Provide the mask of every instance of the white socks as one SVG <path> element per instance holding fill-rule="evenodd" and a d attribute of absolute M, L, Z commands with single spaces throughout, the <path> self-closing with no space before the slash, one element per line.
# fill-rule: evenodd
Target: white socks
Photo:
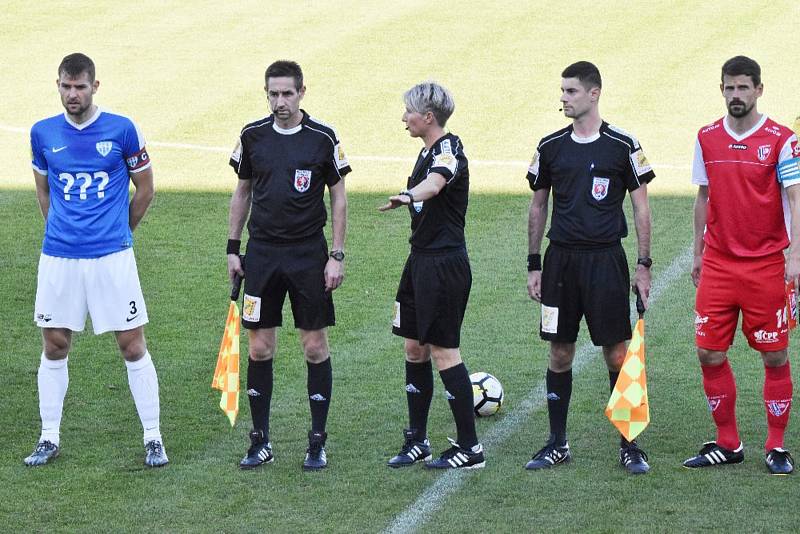
<path fill-rule="evenodd" d="M 68 356 L 61 360 L 48 360 L 42 352 L 37 378 L 38 384 L 39 404 L 42 427 L 40 441 L 49 441 L 55 445 L 59 446 L 60 428 L 64 400 L 68 386 Z"/>
<path fill-rule="evenodd" d="M 159 421 L 160 417 L 159 390 L 157 374 L 148 351 L 140 360 L 133 362 L 126 361 L 129 385 L 144 431 L 144 443 L 154 440 L 161 442 L 160 425 Z"/>

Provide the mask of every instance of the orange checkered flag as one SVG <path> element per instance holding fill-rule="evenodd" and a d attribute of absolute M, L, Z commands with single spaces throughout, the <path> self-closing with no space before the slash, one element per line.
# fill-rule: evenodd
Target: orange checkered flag
<path fill-rule="evenodd" d="M 639 316 L 620 373 L 605 410 L 606 415 L 610 421 L 628 441 L 632 441 L 648 426 L 650 419 L 645 367 L 645 342 L 644 337 L 645 325 L 643 317 L 645 309 L 640 297 L 637 293 L 637 309 Z"/>
<path fill-rule="evenodd" d="M 239 409 L 239 391 L 240 387 L 239 374 L 240 351 L 239 347 L 240 329 L 240 312 L 237 304 L 241 282 L 241 277 L 235 276 L 229 309 L 211 387 L 222 392 L 219 405 L 229 419 L 231 426 L 234 426 Z"/>

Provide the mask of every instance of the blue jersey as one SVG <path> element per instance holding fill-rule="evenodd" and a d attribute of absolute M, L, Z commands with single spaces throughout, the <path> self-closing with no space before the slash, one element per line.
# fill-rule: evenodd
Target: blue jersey
<path fill-rule="evenodd" d="M 47 176 L 50 202 L 42 248 L 43 254 L 68 258 L 96 258 L 132 247 L 132 234 L 129 224 L 129 172 L 138 172 L 150 167 L 150 162 L 143 137 L 136 126 L 129 118 L 98 109 L 96 114 L 83 124 L 76 124 L 63 114 L 39 121 L 31 129 L 32 166 L 37 173 Z"/>

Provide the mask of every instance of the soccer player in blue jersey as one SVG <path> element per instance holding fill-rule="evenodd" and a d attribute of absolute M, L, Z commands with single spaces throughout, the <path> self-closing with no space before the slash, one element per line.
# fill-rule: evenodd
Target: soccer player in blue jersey
<path fill-rule="evenodd" d="M 153 174 L 143 136 L 131 119 L 98 108 L 92 100 L 99 86 L 92 60 L 81 53 L 65 56 L 59 67 L 57 85 L 65 113 L 39 121 L 31 129 L 32 162 L 38 202 L 45 221 L 45 231 L 39 264 L 34 319 L 42 331 L 43 349 L 38 375 L 39 406 L 42 423 L 41 436 L 34 450 L 24 461 L 29 467 L 46 464 L 60 453 L 60 426 L 63 404 L 68 384 L 68 358 L 73 332 L 84 330 L 87 311 L 91 316 L 95 334 L 113 331 L 126 364 L 129 384 L 144 431 L 145 465 L 156 467 L 169 463 L 160 435 L 158 380 L 143 334 L 143 325 L 149 321 L 132 248 L 132 233 L 143 217 L 154 196 Z M 129 182 L 134 184 L 135 192 L 129 199 Z"/>

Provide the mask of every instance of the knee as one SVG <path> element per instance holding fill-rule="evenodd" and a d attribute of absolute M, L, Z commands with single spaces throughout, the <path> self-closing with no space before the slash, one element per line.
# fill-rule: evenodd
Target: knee
<path fill-rule="evenodd" d="M 774 352 L 768 352 L 762 353 L 763 364 L 767 367 L 779 367 L 784 365 L 788 360 L 788 353 L 787 349 L 782 351 Z"/>
<path fill-rule="evenodd" d="M 52 360 L 59 360 L 67 357 L 71 346 L 71 340 L 69 336 L 60 332 L 52 332 L 44 337 L 43 350 L 46 358 Z"/>
<path fill-rule="evenodd" d="M 699 361 L 702 366 L 714 366 L 723 364 L 727 358 L 726 352 L 708 350 L 698 347 L 697 349 L 697 353 Z"/>
<path fill-rule="evenodd" d="M 256 361 L 264 361 L 272 359 L 275 353 L 275 343 L 271 341 L 263 339 L 250 339 L 248 350 L 249 356 L 250 359 Z"/>
<path fill-rule="evenodd" d="M 574 353 L 567 345 L 560 345 L 553 344 L 550 349 L 549 364 L 550 369 L 555 372 L 564 372 L 571 369 Z"/>
<path fill-rule="evenodd" d="M 421 345 L 415 340 L 407 340 L 405 344 L 406 361 L 413 363 L 423 363 L 430 360 L 430 353 L 428 349 L 425 345 Z"/>
<path fill-rule="evenodd" d="M 121 354 L 126 361 L 132 362 L 137 361 L 143 357 L 147 351 L 146 345 L 144 339 L 133 340 L 120 347 Z"/>
<path fill-rule="evenodd" d="M 303 347 L 305 359 L 310 363 L 317 364 L 326 360 L 329 356 L 329 349 L 326 339 L 322 338 L 323 339 L 311 339 L 305 340 Z"/>

